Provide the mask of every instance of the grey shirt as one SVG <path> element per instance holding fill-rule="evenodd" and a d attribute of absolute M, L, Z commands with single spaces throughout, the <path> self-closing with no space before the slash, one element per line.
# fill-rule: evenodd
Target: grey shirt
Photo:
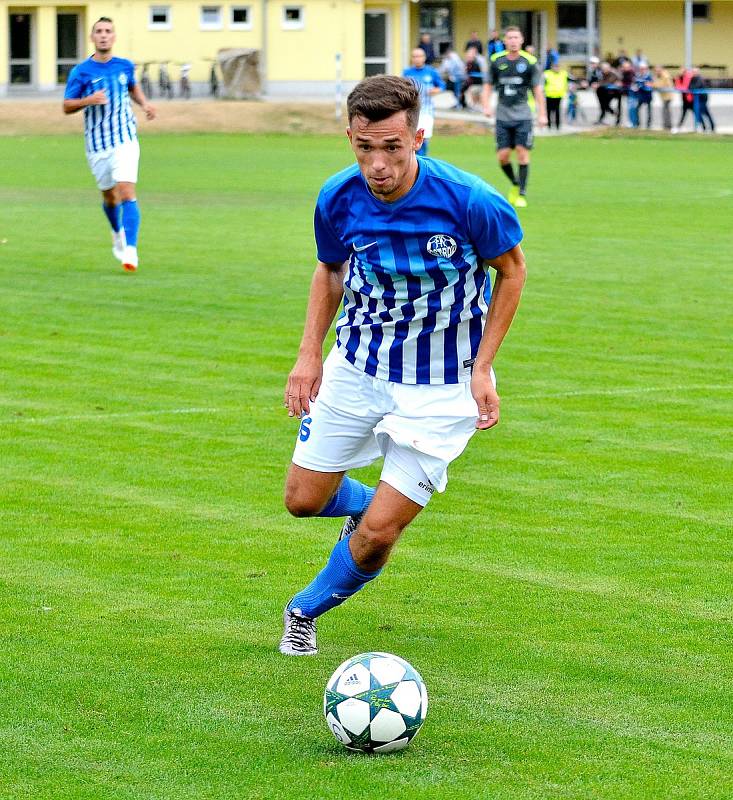
<path fill-rule="evenodd" d="M 498 102 L 496 112 L 496 120 L 502 122 L 514 122 L 533 119 L 533 115 L 527 100 L 528 92 L 541 83 L 542 76 L 535 57 L 521 50 L 516 59 L 509 59 L 507 50 L 492 55 L 488 73 L 488 83 L 498 92 Z"/>

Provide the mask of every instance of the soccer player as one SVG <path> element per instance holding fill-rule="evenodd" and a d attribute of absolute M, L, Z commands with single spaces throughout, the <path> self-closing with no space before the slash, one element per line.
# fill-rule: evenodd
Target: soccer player
<path fill-rule="evenodd" d="M 113 56 L 112 51 L 116 36 L 112 19 L 102 16 L 92 27 L 90 38 L 95 48 L 93 55 L 72 69 L 67 83 L 63 104 L 64 113 L 71 114 L 84 108 L 85 141 L 87 160 L 103 198 L 103 209 L 112 229 L 113 253 L 126 271 L 133 272 L 138 268 L 137 242 L 140 218 L 135 191 L 138 173 L 139 147 L 136 130 L 136 121 L 131 107 L 130 98 L 142 108 L 148 119 L 154 119 L 156 112 L 136 82 L 133 62 Z"/>
<path fill-rule="evenodd" d="M 348 96 L 348 136 L 357 163 L 328 179 L 319 193 L 314 218 L 318 262 L 312 280 L 304 331 L 297 360 L 288 378 L 284 398 L 290 417 L 300 417 L 300 428 L 285 486 L 285 505 L 293 516 L 348 516 L 324 569 L 286 604 L 280 651 L 291 656 L 316 654 L 316 619 L 354 594 L 380 573 L 401 533 L 436 492 L 446 489 L 448 464 L 461 454 L 475 430 L 491 429 L 499 420 L 499 399 L 494 384 L 492 364 L 515 313 L 526 276 L 521 244 L 522 232 L 515 212 L 503 197 L 478 178 L 438 160 L 417 156 L 424 136 L 418 126 L 419 92 L 412 80 L 382 75 L 363 79 Z M 385 460 L 376 491 L 345 474 L 370 463 L 382 455 Z M 343 312 L 336 325 L 337 342 L 323 364 L 322 345 L 343 302 Z M 489 264 L 498 271 L 488 311 L 484 293 Z"/>
<path fill-rule="evenodd" d="M 527 101 L 529 90 L 534 95 L 539 126 L 547 125 L 547 120 L 541 74 L 535 57 L 521 49 L 524 40 L 520 28 L 512 26 L 506 29 L 504 38 L 505 50 L 494 54 L 491 58 L 487 79 L 483 92 L 483 111 L 488 118 L 492 115 L 490 100 L 493 87 L 497 87 L 498 97 L 496 116 L 496 138 L 498 163 L 512 184 L 508 200 L 517 207 L 527 207 L 526 193 L 533 136 L 532 112 Z M 516 149 L 518 176 L 511 162 L 511 151 Z"/>
<path fill-rule="evenodd" d="M 418 128 L 423 130 L 423 142 L 418 154 L 428 156 L 429 141 L 433 134 L 434 122 L 434 113 L 433 96 L 445 89 L 445 84 L 437 71 L 432 67 L 426 65 L 426 58 L 425 51 L 420 47 L 413 49 L 411 56 L 411 67 L 403 70 L 403 76 L 412 79 L 418 87 L 420 94 L 420 113 L 418 123 Z"/>

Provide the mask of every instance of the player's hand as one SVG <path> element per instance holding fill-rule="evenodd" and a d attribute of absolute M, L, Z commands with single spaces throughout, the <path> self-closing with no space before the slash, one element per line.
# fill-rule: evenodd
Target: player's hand
<path fill-rule="evenodd" d="M 142 109 L 146 116 L 147 120 L 154 120 L 156 117 L 157 111 L 154 105 L 149 103 L 145 103 L 142 107 Z"/>
<path fill-rule="evenodd" d="M 538 123 L 540 127 L 546 127 L 548 124 L 548 117 L 545 115 L 540 115 L 538 118 Z"/>
<path fill-rule="evenodd" d="M 492 380 L 490 374 L 478 371 L 474 368 L 471 384 L 471 391 L 478 408 L 478 416 L 475 427 L 480 430 L 486 430 L 496 425 L 499 421 L 499 411 L 500 401 Z"/>
<path fill-rule="evenodd" d="M 311 355 L 300 355 L 288 378 L 284 396 L 284 405 L 290 417 L 300 417 L 302 413 L 310 413 L 310 403 L 315 400 L 319 392 L 323 374 L 322 357 L 320 353 Z"/>
<path fill-rule="evenodd" d="M 493 115 L 492 109 L 488 108 L 484 108 L 483 111 L 484 116 L 490 119 Z"/>
<path fill-rule="evenodd" d="M 105 89 L 100 89 L 88 96 L 87 101 L 89 105 L 104 105 L 108 103 L 108 98 L 107 93 Z"/>

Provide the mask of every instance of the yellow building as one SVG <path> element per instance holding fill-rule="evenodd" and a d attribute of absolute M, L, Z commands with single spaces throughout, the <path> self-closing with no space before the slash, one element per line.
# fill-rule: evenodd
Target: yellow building
<path fill-rule="evenodd" d="M 651 62 L 677 66 L 687 63 L 712 65 L 720 75 L 733 74 L 733 0 L 693 3 L 688 0 L 465 0 L 193 0 L 119 0 L 66 5 L 50 0 L 2 0 L 0 18 L 0 93 L 58 90 L 72 66 L 90 53 L 89 26 L 101 15 L 114 18 L 118 35 L 116 53 L 139 63 L 152 63 L 151 76 L 155 84 L 159 64 L 167 62 L 174 81 L 182 63 L 191 63 L 191 82 L 204 86 L 218 50 L 225 48 L 257 48 L 267 94 L 332 95 L 339 79 L 346 90 L 364 75 L 402 71 L 420 34 L 429 31 L 439 54 L 451 41 L 460 52 L 474 29 L 484 41 L 489 30 L 517 23 L 539 54 L 550 45 L 558 47 L 563 61 L 582 63 L 590 49 L 601 56 L 624 49 L 630 56 L 640 49 Z"/>

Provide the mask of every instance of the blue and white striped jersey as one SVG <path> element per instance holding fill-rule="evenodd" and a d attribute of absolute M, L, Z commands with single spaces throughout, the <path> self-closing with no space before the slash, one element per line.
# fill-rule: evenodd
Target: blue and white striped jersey
<path fill-rule="evenodd" d="M 89 106 L 84 109 L 86 152 L 93 153 L 111 149 L 125 142 L 135 140 L 137 136 L 135 119 L 129 95 L 129 89 L 135 85 L 134 64 L 128 60 L 114 57 L 107 62 L 99 62 L 90 57 L 71 70 L 65 92 L 64 99 L 77 99 L 85 97 L 101 89 L 105 89 L 108 97 L 108 104 Z"/>
<path fill-rule="evenodd" d="M 445 84 L 437 71 L 433 68 L 429 66 L 424 66 L 420 68 L 414 67 L 409 67 L 403 71 L 403 77 L 410 78 L 418 87 L 420 94 L 421 113 L 434 116 L 434 108 L 433 97 L 430 93 L 430 89 L 437 88 L 442 90 L 446 89 Z"/>
<path fill-rule="evenodd" d="M 469 381 L 482 334 L 489 292 L 483 293 L 489 276 L 482 260 L 490 261 L 519 244 L 523 235 L 515 211 L 503 197 L 478 178 L 439 160 L 418 157 L 419 175 L 410 191 L 394 203 L 384 203 L 372 195 L 356 164 L 327 180 L 319 194 L 314 221 L 318 258 L 324 263 L 349 263 L 344 285 L 344 313 L 336 323 L 337 345 L 346 359 L 367 374 L 394 382 L 412 384 L 453 384 Z"/>

